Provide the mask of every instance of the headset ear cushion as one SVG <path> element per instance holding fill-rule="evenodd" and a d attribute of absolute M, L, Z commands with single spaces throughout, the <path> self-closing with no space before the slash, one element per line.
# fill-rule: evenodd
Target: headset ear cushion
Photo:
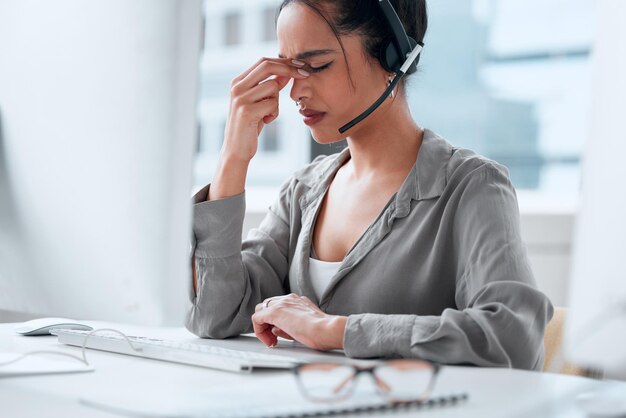
<path fill-rule="evenodd" d="M 405 60 L 405 57 L 400 55 L 392 39 L 390 39 L 383 42 L 379 53 L 379 61 L 382 67 L 387 71 L 396 73 L 401 67 Z M 406 74 L 411 74 L 417 71 L 417 64 L 420 58 L 421 54 L 420 54 L 409 68 Z M 417 46 L 417 42 L 413 38 L 409 37 L 409 42 L 411 46 L 411 50 Z"/>
<path fill-rule="evenodd" d="M 386 40 L 381 44 L 381 48 L 379 52 L 379 61 L 381 65 L 386 71 L 395 73 L 401 66 L 401 64 L 398 64 L 399 56 L 395 47 L 392 40 Z"/>

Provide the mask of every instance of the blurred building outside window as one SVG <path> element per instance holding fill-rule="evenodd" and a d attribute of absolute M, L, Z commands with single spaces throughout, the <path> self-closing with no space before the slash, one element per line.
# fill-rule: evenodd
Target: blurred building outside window
<path fill-rule="evenodd" d="M 240 34 L 242 29 L 241 26 L 241 14 L 237 12 L 228 12 L 224 17 L 224 46 L 231 46 L 239 44 L 241 41 Z"/>

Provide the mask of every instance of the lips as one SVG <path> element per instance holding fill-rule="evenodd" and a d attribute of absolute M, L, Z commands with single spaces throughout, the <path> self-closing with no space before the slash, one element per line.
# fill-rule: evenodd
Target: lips
<path fill-rule="evenodd" d="M 310 109 L 304 109 L 299 111 L 300 114 L 306 117 L 309 117 L 323 114 L 325 112 L 320 112 Z"/>

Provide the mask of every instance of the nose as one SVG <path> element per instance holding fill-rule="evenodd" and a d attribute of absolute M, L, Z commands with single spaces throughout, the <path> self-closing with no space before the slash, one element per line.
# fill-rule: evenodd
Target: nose
<path fill-rule="evenodd" d="M 290 95 L 291 99 L 297 102 L 305 100 L 310 99 L 311 95 L 311 88 L 309 83 L 307 79 L 293 79 L 292 83 L 293 83 L 290 91 Z"/>

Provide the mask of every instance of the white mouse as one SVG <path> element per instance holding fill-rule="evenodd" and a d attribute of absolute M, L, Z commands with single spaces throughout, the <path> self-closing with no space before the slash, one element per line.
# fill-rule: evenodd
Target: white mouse
<path fill-rule="evenodd" d="M 49 335 L 51 329 L 67 329 L 91 331 L 92 327 L 67 318 L 41 318 L 27 321 L 14 327 L 14 331 L 19 334 L 26 336 L 30 336 Z"/>

